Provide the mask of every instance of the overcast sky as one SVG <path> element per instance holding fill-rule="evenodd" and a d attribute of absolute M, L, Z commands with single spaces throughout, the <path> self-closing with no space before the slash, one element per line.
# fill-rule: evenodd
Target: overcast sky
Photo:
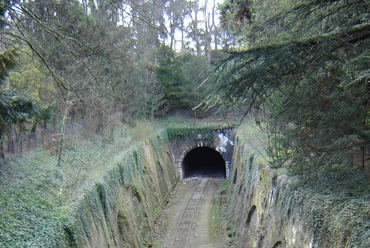
<path fill-rule="evenodd" d="M 129 23 L 131 20 L 131 10 L 129 6 L 126 6 L 123 13 L 122 20 L 119 22 L 125 26 L 124 22 Z M 175 35 L 175 50 L 180 52 L 181 48 L 181 32 L 178 30 L 176 30 Z M 216 7 L 217 7 L 217 5 L 223 2 L 225 0 L 208 0 L 207 3 L 207 13 L 211 12 L 215 2 Z M 204 28 L 204 22 L 200 22 L 205 20 L 202 12 L 198 12 L 198 20 L 200 21 L 199 26 L 200 29 Z M 215 24 L 218 25 L 219 23 L 219 12 L 216 8 L 215 18 Z M 199 0 L 199 3 L 200 7 L 204 7 L 206 3 L 206 0 Z M 192 18 L 188 17 L 184 19 L 185 23 L 185 27 L 186 26 L 190 23 L 191 19 Z M 169 30 L 169 21 L 167 21 L 166 24 L 167 30 Z M 169 44 L 170 40 L 169 36 L 166 41 L 167 44 Z M 192 41 L 189 39 L 185 39 L 185 41 Z M 77 0 L 81 3 L 82 3 L 82 0 Z M 193 1 L 191 0 L 182 0 L 185 1 Z"/>

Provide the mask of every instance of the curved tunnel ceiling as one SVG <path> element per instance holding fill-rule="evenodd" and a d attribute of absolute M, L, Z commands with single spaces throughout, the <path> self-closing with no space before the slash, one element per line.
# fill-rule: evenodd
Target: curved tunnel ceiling
<path fill-rule="evenodd" d="M 196 147 L 188 152 L 185 156 L 182 163 L 183 178 L 194 177 L 213 177 L 226 178 L 226 165 L 224 160 L 220 153 L 214 149 L 210 147 Z"/>

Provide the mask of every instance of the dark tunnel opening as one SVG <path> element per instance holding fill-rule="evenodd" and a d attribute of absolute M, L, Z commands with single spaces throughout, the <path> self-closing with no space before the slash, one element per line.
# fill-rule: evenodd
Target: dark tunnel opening
<path fill-rule="evenodd" d="M 207 177 L 226 178 L 226 166 L 225 161 L 219 152 L 212 148 L 208 147 L 196 147 L 188 152 L 185 156 L 182 163 L 183 178 L 194 177 Z"/>

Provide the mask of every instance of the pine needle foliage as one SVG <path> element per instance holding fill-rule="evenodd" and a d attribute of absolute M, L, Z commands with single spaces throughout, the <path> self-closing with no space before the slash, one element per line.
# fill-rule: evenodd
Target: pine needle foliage
<path fill-rule="evenodd" d="M 279 13 L 273 16 L 264 22 L 254 22 L 252 27 L 244 36 L 254 44 L 259 44 L 263 43 L 267 44 L 288 41 L 293 41 L 297 39 L 309 38 L 317 35 L 326 34 L 333 32 L 339 32 L 343 30 L 360 24 L 367 23 L 369 16 L 367 9 L 368 5 L 367 1 L 361 0 L 353 0 L 349 1 L 345 0 L 306 0 L 287 10 Z"/>
<path fill-rule="evenodd" d="M 17 91 L 13 90 L 0 90 L 0 131 L 2 131 L 14 123 L 22 122 L 33 115 L 38 114 L 40 109 L 34 102 L 34 101 L 25 95 Z"/>
<path fill-rule="evenodd" d="M 305 1 L 296 7 L 280 13 L 268 20 L 263 25 L 257 24 L 250 29 L 250 33 L 241 35 L 251 38 L 245 42 L 249 48 L 231 52 L 228 58 L 222 62 L 208 80 L 215 85 L 209 95 L 201 104 L 204 108 L 226 105 L 236 105 L 245 106 L 245 113 L 262 113 L 267 119 L 267 127 L 270 139 L 269 151 L 275 166 L 281 166 L 288 160 L 295 171 L 309 175 L 321 166 L 342 163 L 351 164 L 353 150 L 370 142 L 369 123 L 369 45 L 370 27 L 364 1 L 354 1 Z M 262 114 L 255 116 L 260 121 Z M 249 35 L 254 32 L 254 39 Z"/>

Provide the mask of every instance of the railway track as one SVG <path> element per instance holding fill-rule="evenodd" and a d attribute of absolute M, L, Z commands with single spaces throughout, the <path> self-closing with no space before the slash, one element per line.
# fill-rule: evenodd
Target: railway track
<path fill-rule="evenodd" d="M 189 243 L 195 219 L 197 217 L 198 209 L 203 197 L 204 191 L 208 183 L 209 179 L 203 178 L 199 180 L 199 181 L 188 202 L 176 227 L 174 238 L 172 244 L 171 248 L 185 248 L 189 247 Z"/>

